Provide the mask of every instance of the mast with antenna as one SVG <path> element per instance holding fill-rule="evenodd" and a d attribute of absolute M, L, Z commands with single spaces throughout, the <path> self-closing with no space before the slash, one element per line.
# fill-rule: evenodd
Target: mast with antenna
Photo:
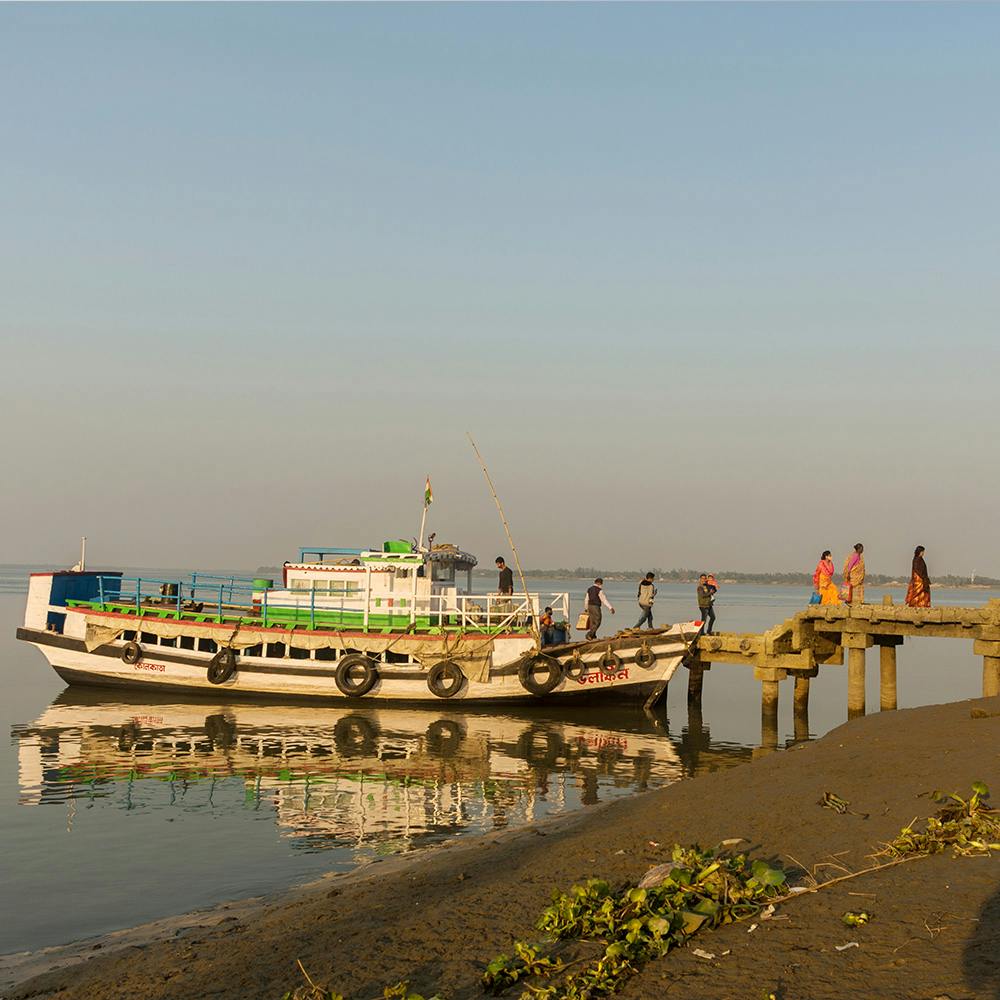
<path fill-rule="evenodd" d="M 528 590 L 519 558 L 501 502 L 497 494 L 495 487 L 484 460 L 471 434 L 467 431 L 467 436 L 478 460 L 497 508 L 505 533 L 513 555 L 518 574 L 526 599 L 528 599 Z M 531 622 L 532 631 L 537 641 L 540 641 L 540 635 L 535 618 L 534 610 L 532 607 Z"/>

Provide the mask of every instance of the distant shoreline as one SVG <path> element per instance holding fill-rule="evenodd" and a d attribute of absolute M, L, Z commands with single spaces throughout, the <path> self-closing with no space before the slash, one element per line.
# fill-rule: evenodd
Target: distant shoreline
<path fill-rule="evenodd" d="M 722 585 L 743 585 L 797 587 L 812 587 L 812 577 L 807 574 L 777 573 L 773 574 L 723 573 L 716 572 L 715 576 Z M 525 579 L 536 578 L 579 581 L 590 580 L 600 575 L 606 582 L 635 582 L 642 578 L 645 571 L 610 571 L 595 569 L 581 571 L 532 569 L 524 571 Z M 932 586 L 949 589 L 984 590 L 1000 589 L 1000 580 L 984 577 L 971 584 L 967 579 L 945 576 L 931 579 Z M 699 576 L 695 571 L 683 576 L 686 571 L 665 571 L 653 570 L 660 584 L 696 584 Z M 867 586 L 887 588 L 904 588 L 908 586 L 908 578 L 902 580 L 899 576 L 869 575 L 866 580 Z M 496 573 L 491 569 L 477 569 L 473 575 L 478 578 L 494 577 Z"/>

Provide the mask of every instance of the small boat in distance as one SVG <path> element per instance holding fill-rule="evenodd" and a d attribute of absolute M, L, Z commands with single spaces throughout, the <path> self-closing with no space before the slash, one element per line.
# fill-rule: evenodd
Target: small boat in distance
<path fill-rule="evenodd" d="M 297 561 L 284 563 L 281 581 L 195 574 L 188 580 L 146 579 L 80 569 L 31 574 L 24 622 L 16 636 L 40 649 L 57 673 L 69 683 L 205 694 L 223 689 L 230 696 L 438 702 L 442 700 L 481 702 L 598 696 L 642 697 L 670 679 L 698 632 L 700 623 L 688 622 L 648 632 L 623 632 L 609 639 L 566 642 L 571 608 L 568 593 L 473 594 L 472 575 L 477 559 L 449 543 L 421 549 L 406 541 L 387 541 L 378 549 L 318 547 L 300 549 Z M 546 605 L 562 624 L 554 645 L 541 646 L 537 623 Z"/>

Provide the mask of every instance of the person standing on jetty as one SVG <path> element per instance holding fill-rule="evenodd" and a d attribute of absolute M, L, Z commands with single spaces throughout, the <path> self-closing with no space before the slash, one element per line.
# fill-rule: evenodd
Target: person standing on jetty
<path fill-rule="evenodd" d="M 840 603 L 838 590 L 833 581 L 835 569 L 830 550 L 824 550 L 814 572 L 813 578 L 814 590 L 820 596 L 820 605 L 836 605 Z"/>
<path fill-rule="evenodd" d="M 703 623 L 702 628 L 702 634 L 711 635 L 713 630 L 716 618 L 714 610 L 714 598 L 717 588 L 712 585 L 707 574 L 701 574 L 697 588 L 697 596 L 700 615 Z"/>
<path fill-rule="evenodd" d="M 844 599 L 848 604 L 857 605 L 864 603 L 865 564 L 863 555 L 864 547 L 861 542 L 854 544 L 854 551 L 850 554 L 845 562 L 843 577 Z"/>
<path fill-rule="evenodd" d="M 609 601 L 603 590 L 603 578 L 597 577 L 593 585 L 588 588 L 586 598 L 588 621 L 588 629 L 585 639 L 592 640 L 597 638 L 597 633 L 602 621 L 602 604 L 610 610 L 611 614 L 615 614 L 615 610 Z"/>
<path fill-rule="evenodd" d="M 648 622 L 648 626 L 651 631 L 654 627 L 652 615 L 652 610 L 657 590 L 653 583 L 655 576 L 653 572 L 648 572 L 640 582 L 638 588 L 637 598 L 641 614 L 635 628 L 640 629 L 644 623 Z"/>
<path fill-rule="evenodd" d="M 912 565 L 911 578 L 905 600 L 906 606 L 922 608 L 931 607 L 931 585 L 924 557 L 925 548 L 922 546 L 917 546 L 915 550 Z"/>

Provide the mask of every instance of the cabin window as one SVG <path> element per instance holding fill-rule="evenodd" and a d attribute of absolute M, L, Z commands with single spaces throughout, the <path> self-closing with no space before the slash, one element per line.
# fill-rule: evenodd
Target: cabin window
<path fill-rule="evenodd" d="M 309 659 L 311 650 L 292 647 L 289 650 L 289 658 L 298 660 Z"/>
<path fill-rule="evenodd" d="M 168 638 L 160 637 L 160 646 L 163 647 L 175 648 L 177 643 L 176 638 Z"/>
<path fill-rule="evenodd" d="M 195 641 L 194 637 L 188 636 L 181 636 L 179 639 L 179 648 L 189 650 L 193 650 L 195 647 Z"/>
<path fill-rule="evenodd" d="M 286 644 L 278 642 L 276 643 L 267 643 L 266 648 L 266 656 L 274 658 L 283 658 L 286 653 Z"/>
<path fill-rule="evenodd" d="M 331 648 L 321 648 L 315 650 L 315 659 L 322 661 L 332 661 L 336 659 L 336 651 Z"/>
<path fill-rule="evenodd" d="M 253 646 L 247 647 L 242 651 L 242 656 L 254 657 L 258 657 L 262 656 L 263 648 L 262 644 L 258 644 Z"/>
<path fill-rule="evenodd" d="M 143 644 L 152 645 L 156 645 L 158 637 L 154 633 L 142 632 L 140 634 L 140 640 Z"/>
<path fill-rule="evenodd" d="M 408 664 L 410 659 L 409 655 L 407 654 L 396 653 L 390 650 L 383 653 L 383 658 L 386 663 L 395 664 Z"/>
<path fill-rule="evenodd" d="M 200 638 L 198 641 L 198 649 L 200 652 L 211 653 L 216 653 L 218 649 L 216 642 L 209 638 Z"/>
<path fill-rule="evenodd" d="M 124 642 L 130 642 L 135 641 L 136 637 L 136 632 L 131 630 L 124 630 L 121 637 Z"/>

